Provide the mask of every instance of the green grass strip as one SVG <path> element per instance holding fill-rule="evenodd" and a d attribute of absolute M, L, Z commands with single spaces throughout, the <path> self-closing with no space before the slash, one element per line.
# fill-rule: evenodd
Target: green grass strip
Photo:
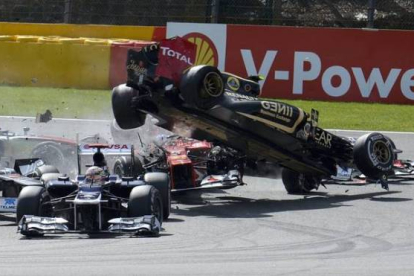
<path fill-rule="evenodd" d="M 36 116 L 37 113 L 44 113 L 48 108 L 55 118 L 76 118 L 99 119 L 109 119 L 113 118 L 111 104 L 111 90 L 87 90 L 69 89 L 49 88 L 15 87 L 0 86 L 0 116 Z M 349 103 L 295 100 L 280 100 L 299 107 L 308 112 L 313 108 L 320 112 L 319 125 L 324 128 L 328 128 L 362 130 L 374 130 L 393 131 L 414 132 L 414 107 L 411 105 L 400 105 L 368 103 Z"/>
<path fill-rule="evenodd" d="M 301 108 L 309 112 L 313 108 L 319 111 L 319 125 L 323 128 L 332 129 L 373 130 L 393 131 L 414 132 L 414 106 L 410 105 L 383 104 L 375 103 L 354 103 L 313 101 L 293 100 L 282 100 L 282 101 Z"/>
<path fill-rule="evenodd" d="M 10 87 L 0 86 L 0 115 L 5 116 L 36 116 L 37 113 L 43 113 L 48 109 L 52 112 L 52 116 L 56 118 L 77 118 L 100 119 L 108 119 L 112 118 L 111 97 L 111 90 L 85 90 L 71 89 L 49 88 L 17 87 Z"/>

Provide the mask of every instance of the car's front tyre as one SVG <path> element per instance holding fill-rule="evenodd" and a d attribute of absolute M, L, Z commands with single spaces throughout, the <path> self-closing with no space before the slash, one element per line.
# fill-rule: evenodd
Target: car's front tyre
<path fill-rule="evenodd" d="M 354 157 L 354 162 L 358 169 L 365 175 L 369 178 L 375 179 L 379 179 L 383 175 L 388 174 L 392 169 L 394 162 L 396 158 L 394 151 L 395 146 L 391 139 L 380 133 L 369 133 L 358 138 L 355 143 L 353 151 Z"/>
<path fill-rule="evenodd" d="M 163 205 L 163 219 L 166 220 L 169 218 L 171 210 L 171 191 L 169 177 L 167 173 L 159 172 L 149 172 L 144 175 L 144 180 L 147 184 L 155 187 L 160 193 Z"/>
<path fill-rule="evenodd" d="M 154 215 L 162 225 L 163 217 L 163 212 L 162 201 L 161 196 L 159 192 L 154 186 L 148 185 L 138 186 L 133 188 L 130 194 L 128 204 L 128 217 L 141 217 L 147 215 Z"/>
<path fill-rule="evenodd" d="M 305 175 L 283 167 L 282 172 L 282 181 L 288 194 L 299 194 L 308 193 L 312 190 L 317 188 L 319 186 L 319 182 L 309 176 L 305 176 Z"/>
<path fill-rule="evenodd" d="M 18 224 L 24 215 L 42 216 L 42 196 L 45 191 L 44 187 L 38 186 L 28 186 L 23 188 L 19 195 L 16 210 L 16 221 Z M 26 232 L 21 232 L 22 235 L 29 237 L 38 237 L 44 235 L 37 232 L 28 231 Z"/>

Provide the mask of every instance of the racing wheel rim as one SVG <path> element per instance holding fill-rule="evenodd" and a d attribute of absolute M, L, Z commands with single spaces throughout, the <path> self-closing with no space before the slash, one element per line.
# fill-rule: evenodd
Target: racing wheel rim
<path fill-rule="evenodd" d="M 204 77 L 203 86 L 203 90 L 202 95 L 204 98 L 211 97 L 217 98 L 217 97 L 221 96 L 224 90 L 224 86 L 223 81 L 220 75 L 215 72 L 210 72 Z"/>
<path fill-rule="evenodd" d="M 376 158 L 379 163 L 384 164 L 388 163 L 391 157 L 391 155 L 388 146 L 382 141 L 378 141 L 374 143 L 373 148 L 373 154 Z"/>

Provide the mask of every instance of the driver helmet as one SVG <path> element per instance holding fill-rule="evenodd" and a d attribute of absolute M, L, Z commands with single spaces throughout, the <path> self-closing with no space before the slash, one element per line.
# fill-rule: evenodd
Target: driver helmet
<path fill-rule="evenodd" d="M 94 166 L 101 167 L 105 167 L 107 165 L 104 154 L 102 152 L 98 151 L 99 152 L 94 153 L 93 158 Z"/>
<path fill-rule="evenodd" d="M 167 140 L 168 138 L 168 136 L 164 134 L 160 134 L 156 136 L 154 140 L 154 144 L 160 147 L 162 147 Z"/>
<path fill-rule="evenodd" d="M 85 183 L 90 184 L 95 184 L 100 185 L 104 184 L 107 178 L 107 175 L 105 171 L 101 168 L 96 166 L 91 166 L 93 167 L 88 168 L 85 174 Z"/>

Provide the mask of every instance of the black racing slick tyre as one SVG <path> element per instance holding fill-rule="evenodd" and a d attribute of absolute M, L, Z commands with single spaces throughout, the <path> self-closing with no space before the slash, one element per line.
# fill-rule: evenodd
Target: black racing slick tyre
<path fill-rule="evenodd" d="M 28 186 L 23 188 L 19 195 L 16 210 L 16 221 L 18 224 L 24 215 L 42 216 L 42 196 L 45 190 L 43 187 L 37 186 Z M 21 232 L 22 235 L 29 237 L 37 237 L 44 235 L 36 232 Z"/>
<path fill-rule="evenodd" d="M 44 175 L 44 174 L 53 173 L 59 173 L 59 171 L 55 166 L 51 165 L 42 165 L 44 166 L 37 167 L 35 171 L 37 176 L 40 177 Z"/>
<path fill-rule="evenodd" d="M 318 187 L 318 183 L 316 183 L 312 177 L 306 177 L 304 174 L 296 172 L 286 168 L 282 168 L 282 181 L 288 194 L 299 194 L 308 193 L 312 190 Z"/>
<path fill-rule="evenodd" d="M 60 178 L 58 177 L 63 177 L 64 175 L 65 174 L 55 173 L 46 173 L 42 175 L 40 179 L 43 184 L 45 185 L 50 181 L 54 180 L 58 180 Z"/>
<path fill-rule="evenodd" d="M 147 215 L 154 215 L 159 221 L 162 225 L 163 217 L 163 212 L 162 201 L 161 196 L 159 192 L 154 186 L 147 185 L 138 186 L 133 188 L 130 194 L 128 205 L 128 217 L 141 217 Z"/>
<path fill-rule="evenodd" d="M 134 162 L 132 162 L 132 158 L 129 156 L 123 156 L 118 159 L 115 162 L 113 170 L 114 174 L 118 175 L 122 177 L 136 177 L 142 174 L 144 171 L 142 164 L 139 158 L 135 156 L 134 157 Z"/>
<path fill-rule="evenodd" d="M 357 167 L 363 174 L 369 178 L 376 179 L 380 178 L 383 175 L 387 174 L 391 171 L 396 157 L 394 151 L 395 146 L 391 140 L 387 137 L 380 133 L 369 133 L 358 138 L 354 145 L 353 152 L 354 158 L 354 162 Z"/>
<path fill-rule="evenodd" d="M 130 87 L 126 86 L 126 84 L 122 84 L 112 89 L 112 108 L 115 119 L 118 125 L 123 129 L 129 129 L 136 128 L 142 126 L 145 122 L 146 114 L 134 109 L 132 105 L 132 101 L 134 96 L 138 95 L 138 91 Z"/>
<path fill-rule="evenodd" d="M 180 92 L 184 100 L 187 104 L 196 106 L 198 108 L 205 110 L 212 108 L 219 103 L 224 93 L 224 83 L 223 78 L 220 72 L 216 67 L 204 65 L 200 65 L 191 68 L 184 73 L 181 79 L 180 86 L 179 85 Z"/>
<path fill-rule="evenodd" d="M 17 224 L 24 215 L 30 215 L 39 216 L 41 212 L 41 205 L 42 195 L 46 189 L 40 186 L 28 186 L 23 188 L 20 193 L 18 199 L 16 210 L 16 218 Z"/>
<path fill-rule="evenodd" d="M 155 187 L 160 193 L 162 199 L 163 207 L 163 219 L 166 220 L 169 218 L 171 211 L 171 193 L 169 177 L 167 173 L 157 172 L 149 172 L 151 173 L 146 173 L 144 176 L 144 180 L 147 184 Z"/>

